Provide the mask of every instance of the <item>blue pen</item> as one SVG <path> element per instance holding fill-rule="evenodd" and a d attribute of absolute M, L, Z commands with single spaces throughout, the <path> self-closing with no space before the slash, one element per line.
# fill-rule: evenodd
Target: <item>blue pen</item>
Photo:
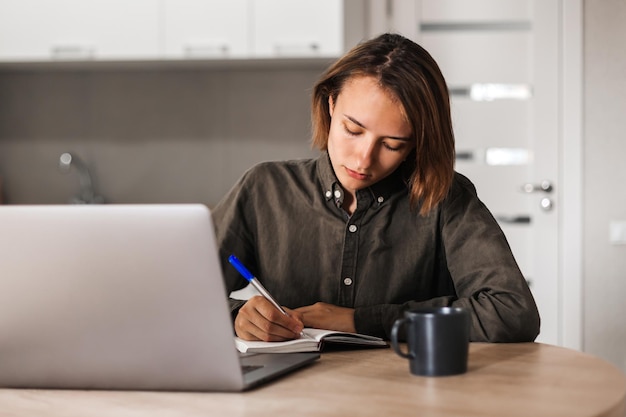
<path fill-rule="evenodd" d="M 277 302 L 250 271 L 246 268 L 236 256 L 230 255 L 228 259 L 229 261 L 237 270 L 258 292 L 275 306 L 279 311 L 285 315 L 289 315 L 287 313 Z"/>
<path fill-rule="evenodd" d="M 288 314 L 280 305 L 262 285 L 257 279 L 241 262 L 236 256 L 230 255 L 228 259 L 229 261 L 246 280 L 265 298 L 269 301 L 283 314 L 288 316 Z M 300 337 L 308 337 L 304 332 L 300 332 Z"/>

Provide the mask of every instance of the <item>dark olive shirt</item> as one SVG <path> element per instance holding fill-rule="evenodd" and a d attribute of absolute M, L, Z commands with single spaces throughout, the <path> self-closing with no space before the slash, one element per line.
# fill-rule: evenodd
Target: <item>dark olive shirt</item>
<path fill-rule="evenodd" d="M 474 341 L 511 342 L 534 340 L 539 331 L 539 316 L 535 302 L 512 254 L 504 234 L 491 214 L 477 196 L 475 188 L 467 178 L 456 172 L 448 197 L 425 217 L 410 207 L 407 183 L 400 170 L 375 185 L 357 192 L 357 208 L 350 217 L 342 208 L 343 191 L 333 171 L 328 155 L 324 153 L 317 159 L 262 163 L 249 169 L 212 212 L 228 292 L 243 288 L 247 283 L 227 261 L 229 254 L 235 254 L 255 275 L 280 304 L 292 308 L 314 304 L 319 301 L 355 309 L 354 319 L 357 332 L 389 338 L 393 323 L 406 309 L 436 306 L 461 306 L 470 309 L 472 316 L 470 338 Z M 235 316 L 243 301 L 231 300 L 231 308 Z"/>

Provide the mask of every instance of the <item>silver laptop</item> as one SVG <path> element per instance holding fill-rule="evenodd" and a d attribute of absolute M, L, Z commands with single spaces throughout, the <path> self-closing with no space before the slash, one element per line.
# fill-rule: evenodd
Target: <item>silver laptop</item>
<path fill-rule="evenodd" d="M 318 353 L 253 355 L 243 357 L 236 351 L 230 314 L 209 210 L 204 205 L 183 205 L 9 206 L 0 206 L 0 387 L 86 389 L 215 391 L 240 391 L 260 384 L 310 363 L 319 357 Z"/>

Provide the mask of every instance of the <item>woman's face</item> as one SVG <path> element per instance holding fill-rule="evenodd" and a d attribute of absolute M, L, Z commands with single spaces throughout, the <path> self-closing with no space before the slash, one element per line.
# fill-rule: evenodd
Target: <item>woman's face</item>
<path fill-rule="evenodd" d="M 402 105 L 392 94 L 380 87 L 374 77 L 360 76 L 351 79 L 346 82 L 336 100 L 329 99 L 331 122 L 328 140 L 328 150 L 333 169 L 343 188 L 353 196 L 357 190 L 368 187 L 392 174 L 406 158 L 414 147 L 411 128 L 404 114 Z"/>

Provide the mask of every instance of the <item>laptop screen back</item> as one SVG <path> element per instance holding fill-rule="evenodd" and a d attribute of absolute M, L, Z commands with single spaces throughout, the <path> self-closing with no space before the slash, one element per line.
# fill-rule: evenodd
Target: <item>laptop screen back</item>
<path fill-rule="evenodd" d="M 0 206 L 0 387 L 229 391 L 242 389 L 243 381 L 233 339 L 232 326 L 208 209 L 201 205 L 103 205 L 95 206 Z"/>

